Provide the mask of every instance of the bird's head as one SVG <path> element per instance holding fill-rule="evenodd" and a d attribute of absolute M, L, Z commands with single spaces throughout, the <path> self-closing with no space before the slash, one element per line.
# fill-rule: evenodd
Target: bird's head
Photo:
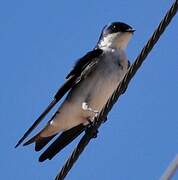
<path fill-rule="evenodd" d="M 98 47 L 103 49 L 104 48 L 122 49 L 125 49 L 127 45 L 135 30 L 130 26 L 122 22 L 114 22 L 104 27 L 101 34 L 100 38 L 98 42 Z"/>

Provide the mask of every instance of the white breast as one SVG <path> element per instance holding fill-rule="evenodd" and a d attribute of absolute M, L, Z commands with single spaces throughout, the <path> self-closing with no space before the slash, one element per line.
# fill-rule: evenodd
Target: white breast
<path fill-rule="evenodd" d="M 82 110 L 82 103 L 86 101 L 92 109 L 100 111 L 103 107 L 116 88 L 126 72 L 128 66 L 128 62 L 124 52 L 121 50 L 113 51 L 112 49 L 108 49 L 100 59 L 94 70 L 83 80 L 76 85 L 72 90 L 67 98 L 61 105 L 59 109 L 59 112 L 53 120 L 46 126 L 41 135 L 46 137 L 54 134 L 62 130 L 66 130 L 76 126 L 81 123 L 85 124 L 88 123 L 88 118 L 92 119 L 94 115 L 93 113 L 86 111 Z"/>
<path fill-rule="evenodd" d="M 119 83 L 126 71 L 128 66 L 128 62 L 126 58 L 125 54 L 122 50 L 118 51 L 114 51 L 110 48 L 107 52 L 106 49 L 104 54 L 101 58 L 94 71 L 93 70 L 86 79 L 79 83 L 75 89 L 71 94 L 70 101 L 74 103 L 80 107 L 80 109 L 83 102 L 87 102 L 91 108 L 100 111 L 114 91 L 117 87 Z M 83 116 L 87 116 L 92 113 L 87 113 L 83 112 Z"/>
<path fill-rule="evenodd" d="M 128 66 L 128 62 L 126 58 L 125 54 L 122 50 L 121 52 L 116 51 L 116 52 L 109 53 L 111 52 L 106 53 L 102 60 L 101 64 L 100 64 L 96 73 L 95 76 L 97 76 L 98 81 L 94 83 L 90 82 L 93 84 L 93 90 L 91 94 L 91 98 L 89 104 L 90 102 L 91 107 L 100 111 L 114 91 L 117 87 L 120 81 L 123 77 L 126 71 Z"/>

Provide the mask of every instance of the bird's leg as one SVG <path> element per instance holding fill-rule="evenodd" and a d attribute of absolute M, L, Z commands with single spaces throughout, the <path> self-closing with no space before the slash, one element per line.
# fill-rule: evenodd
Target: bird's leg
<path fill-rule="evenodd" d="M 94 110 L 90 107 L 89 107 L 88 103 L 84 102 L 82 104 L 82 109 L 88 111 L 95 113 L 95 116 L 91 119 L 88 118 L 87 121 L 89 122 L 89 126 L 93 126 L 93 122 L 96 117 L 98 116 L 99 112 L 100 111 Z M 104 124 L 107 120 L 107 116 L 103 121 Z"/>
<path fill-rule="evenodd" d="M 94 121 L 92 121 L 89 117 L 87 120 L 89 124 L 86 126 L 86 130 L 85 131 L 86 133 L 90 133 L 90 131 L 95 125 Z M 96 138 L 98 133 L 98 129 L 94 129 L 94 131 L 92 133 L 92 138 Z M 92 119 L 93 119 L 93 118 L 92 117 Z"/>
<path fill-rule="evenodd" d="M 82 108 L 83 110 L 91 112 L 95 114 L 92 118 L 88 118 L 87 120 L 89 124 L 86 126 L 86 133 L 88 130 L 89 132 L 91 128 L 95 126 L 94 119 L 98 116 L 99 112 L 98 110 L 95 110 L 90 107 L 89 107 L 88 103 L 84 102 L 82 104 Z M 97 137 L 98 130 L 97 129 L 93 132 L 92 137 L 95 138 Z"/>
<path fill-rule="evenodd" d="M 94 122 L 89 118 L 87 118 L 88 123 L 87 127 L 91 127 L 94 126 Z"/>

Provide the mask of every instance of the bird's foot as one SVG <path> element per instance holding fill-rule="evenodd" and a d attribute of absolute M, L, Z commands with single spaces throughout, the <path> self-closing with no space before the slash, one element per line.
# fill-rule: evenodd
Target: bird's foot
<path fill-rule="evenodd" d="M 98 130 L 99 129 L 94 129 L 93 131 L 93 129 L 95 126 L 95 122 L 90 120 L 91 119 L 86 120 L 90 123 L 86 126 L 86 128 L 85 132 L 87 133 L 91 133 L 92 130 L 92 136 L 90 137 L 94 138 L 97 138 Z"/>
<path fill-rule="evenodd" d="M 85 132 L 87 133 L 91 133 L 92 131 L 92 138 L 96 138 L 97 136 L 98 130 L 94 128 L 95 126 L 95 121 L 94 121 L 97 116 L 98 116 L 99 112 L 98 110 L 95 110 L 91 108 L 88 104 L 89 103 L 83 102 L 82 104 L 82 108 L 83 110 L 91 112 L 95 114 L 92 118 L 88 118 L 87 120 L 88 122 L 88 126 L 87 124 Z"/>

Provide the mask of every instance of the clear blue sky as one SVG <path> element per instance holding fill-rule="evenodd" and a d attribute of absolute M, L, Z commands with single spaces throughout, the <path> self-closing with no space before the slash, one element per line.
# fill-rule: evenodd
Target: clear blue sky
<path fill-rule="evenodd" d="M 0 92 L 0 122 L 1 158 L 0 163 L 1 179 L 12 180 L 16 179 L 37 180 L 46 180 L 53 179 L 57 172 L 76 145 L 77 140 L 50 161 L 43 163 L 38 162 L 39 153 L 34 152 L 34 146 L 13 148 L 17 141 L 24 132 L 28 128 L 50 101 L 60 85 L 64 82 L 65 77 L 76 60 L 94 47 L 103 26 L 111 21 L 123 21 L 131 25 L 137 30 L 127 50 L 128 56 L 132 63 L 139 52 L 173 1 L 152 0 L 148 1 L 134 0 L 109 0 L 72 1 L 56 0 L 52 1 L 42 0 L 36 1 L 12 0 L 0 1 L 0 79 L 1 85 Z M 178 152 L 178 82 L 178 37 L 177 33 L 178 27 L 178 15 L 168 28 L 145 62 L 141 69 L 130 84 L 128 90 L 115 106 L 109 116 L 109 120 L 99 130 L 98 138 L 92 141 L 66 179 L 71 180 L 81 179 L 88 180 L 108 179 L 131 180 L 155 180 L 159 178 L 169 163 Z"/>

